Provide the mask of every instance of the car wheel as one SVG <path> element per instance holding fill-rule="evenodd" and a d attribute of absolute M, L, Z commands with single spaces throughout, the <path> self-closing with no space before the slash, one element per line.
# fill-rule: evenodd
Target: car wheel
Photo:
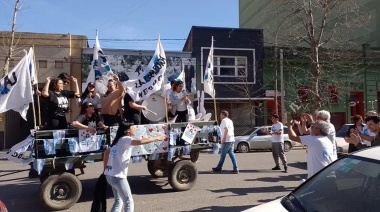
<path fill-rule="evenodd" d="M 292 147 L 291 143 L 289 141 L 285 141 L 284 144 L 284 151 L 286 152 L 290 151 L 290 150 Z"/>
<path fill-rule="evenodd" d="M 238 151 L 241 153 L 245 153 L 249 152 L 249 147 L 247 143 L 240 143 L 238 146 Z"/>

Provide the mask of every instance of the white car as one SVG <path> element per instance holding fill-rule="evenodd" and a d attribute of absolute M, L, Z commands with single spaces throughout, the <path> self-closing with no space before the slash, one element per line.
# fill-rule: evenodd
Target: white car
<path fill-rule="evenodd" d="M 272 141 L 271 143 L 272 135 L 269 135 L 261 130 L 262 128 L 266 128 L 269 132 L 271 128 L 271 126 L 263 126 L 261 127 L 256 127 L 247 135 L 241 136 L 237 136 L 235 137 L 235 141 L 234 150 L 242 153 L 246 153 L 252 150 L 271 150 L 272 146 Z M 295 142 L 289 139 L 288 134 L 288 129 L 285 125 L 284 128 L 284 151 L 286 152 L 290 150 L 290 149 L 298 144 Z M 302 146 L 300 143 L 299 145 Z"/>
<path fill-rule="evenodd" d="M 314 175 L 299 186 L 289 194 L 279 199 L 248 209 L 244 211 L 251 212 L 263 212 L 274 211 L 278 212 L 285 211 L 332 211 L 336 212 L 359 211 L 379 211 L 380 207 L 380 146 L 357 151 L 339 159 L 326 167 Z"/>

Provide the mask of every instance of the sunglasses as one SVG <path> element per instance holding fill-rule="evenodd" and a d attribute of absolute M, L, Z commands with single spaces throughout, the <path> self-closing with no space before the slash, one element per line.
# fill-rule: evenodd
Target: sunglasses
<path fill-rule="evenodd" d="M 94 105 L 88 105 L 87 108 L 92 107 L 94 108 Z"/>

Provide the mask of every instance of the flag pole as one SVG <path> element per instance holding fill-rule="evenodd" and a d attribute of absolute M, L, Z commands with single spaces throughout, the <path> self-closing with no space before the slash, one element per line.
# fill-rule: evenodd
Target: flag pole
<path fill-rule="evenodd" d="M 213 93 L 214 106 L 215 118 L 216 123 L 218 120 L 217 116 L 218 116 L 217 112 L 216 101 L 215 95 L 216 95 L 214 83 L 214 76 L 212 81 Z M 213 35 L 212 37 L 212 48 L 213 46 L 213 41 L 214 43 Z M 214 75 L 213 72 L 215 70 L 212 70 L 212 75 Z M 214 57 L 213 59 L 212 57 L 212 63 L 213 61 Z M 213 49 L 212 50 L 213 52 Z"/>
<path fill-rule="evenodd" d="M 165 85 L 163 82 L 163 88 L 164 98 L 165 110 L 166 122 L 167 124 L 169 120 L 168 119 L 168 112 L 167 101 L 167 97 L 166 92 Z M 165 71 L 163 74 L 163 79 L 165 79 Z"/>
<path fill-rule="evenodd" d="M 34 101 L 33 99 L 32 106 L 33 115 L 34 123 L 34 130 L 38 129 L 37 128 L 37 124 L 36 111 Z M 35 71 L 34 62 L 34 53 L 33 54 L 33 58 L 28 58 L 31 59 L 33 60 L 33 70 L 31 71 Z M 36 91 L 38 88 L 36 84 L 35 92 L 33 93 L 36 93 Z M 33 51 L 34 52 L 34 44 L 32 47 Z M 30 53 L 29 51 L 28 55 Z"/>
<path fill-rule="evenodd" d="M 38 96 L 37 92 L 36 93 L 37 100 L 38 114 L 38 126 L 41 126 L 41 116 L 40 101 L 39 94 Z M 33 62 L 34 66 L 35 76 L 38 77 L 37 72 L 37 70 L 35 60 L 34 43 L 33 45 L 33 53 L 34 51 L 33 58 Z M 39 91 L 38 88 L 38 82 L 35 86 L 36 91 L 38 91 Z M 36 121 L 36 117 L 34 117 L 35 119 Z M 34 106 L 34 103 L 33 104 Z"/>

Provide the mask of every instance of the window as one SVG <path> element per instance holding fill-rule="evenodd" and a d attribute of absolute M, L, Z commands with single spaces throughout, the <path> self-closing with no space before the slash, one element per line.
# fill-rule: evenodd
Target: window
<path fill-rule="evenodd" d="M 223 56 L 214 56 L 214 75 L 221 77 L 232 77 L 230 76 L 239 77 L 246 77 L 247 75 L 247 58 L 245 57 L 224 56 Z"/>
<path fill-rule="evenodd" d="M 63 69 L 63 61 L 60 61 L 56 60 L 55 63 L 55 68 L 58 69 Z"/>
<path fill-rule="evenodd" d="M 339 97 L 338 90 L 336 86 L 328 86 L 328 90 L 330 91 L 330 102 L 333 103 L 338 103 L 339 101 Z"/>
<path fill-rule="evenodd" d="M 47 68 L 47 60 L 39 60 L 39 68 Z"/>

